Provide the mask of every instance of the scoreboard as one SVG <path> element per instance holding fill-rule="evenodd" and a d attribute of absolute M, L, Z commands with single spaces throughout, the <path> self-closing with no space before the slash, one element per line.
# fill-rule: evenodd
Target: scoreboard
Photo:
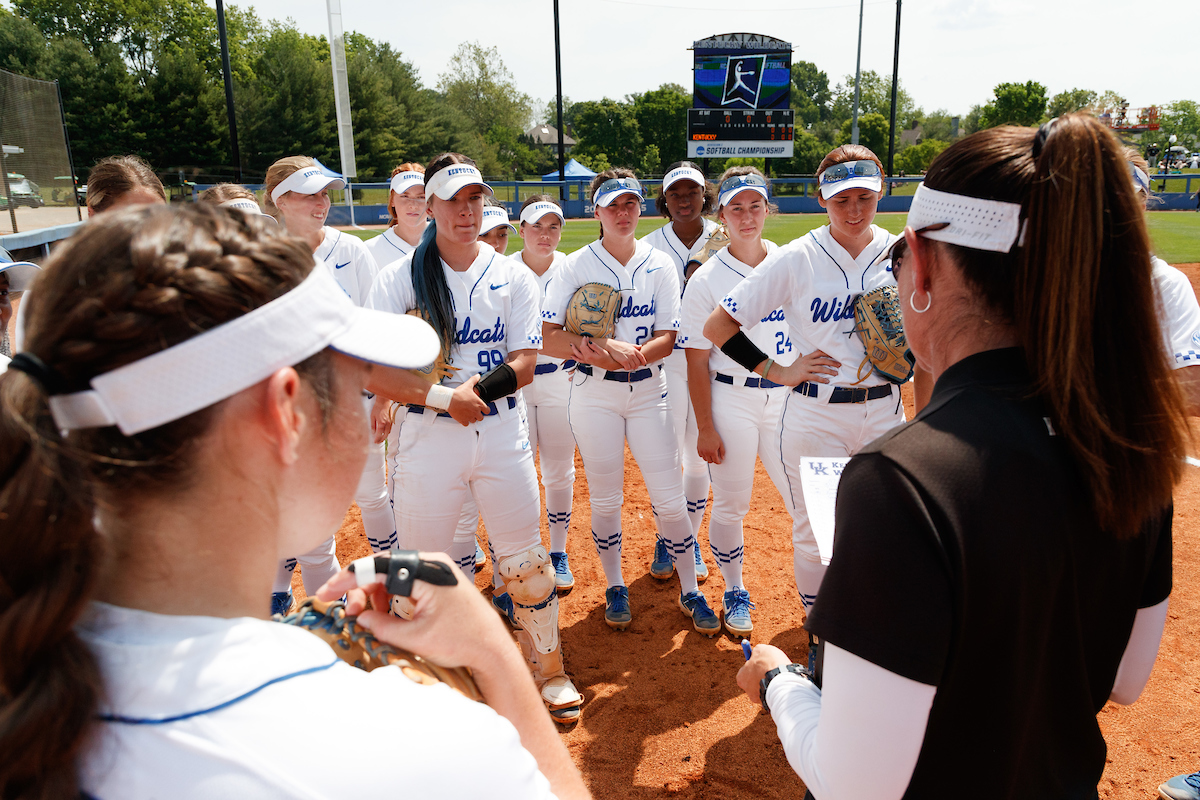
<path fill-rule="evenodd" d="M 793 157 L 794 113 L 793 109 L 760 110 L 708 109 L 692 109 L 688 111 L 687 145 L 689 158 L 765 157 L 788 158 Z"/>

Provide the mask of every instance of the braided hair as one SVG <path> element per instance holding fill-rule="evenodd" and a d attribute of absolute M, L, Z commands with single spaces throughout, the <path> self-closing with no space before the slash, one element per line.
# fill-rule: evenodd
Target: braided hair
<path fill-rule="evenodd" d="M 189 483 L 202 437 L 213 423 L 218 404 L 131 437 L 110 426 L 61 434 L 53 422 L 45 387 L 22 371 L 0 373 L 0 549 L 0 767 L 0 797 L 78 797 L 78 767 L 104 687 L 95 658 L 72 629 L 94 594 L 107 542 L 94 528 L 93 517 L 100 502 L 134 507 L 140 499 L 170 494 Z M 308 247 L 239 212 L 189 203 L 184 207 L 146 206 L 114 211 L 87 223 L 51 256 L 30 297 L 27 350 L 42 361 L 66 393 L 86 389 L 92 378 L 193 337 L 267 303 L 298 285 L 314 266 Z M 315 392 L 326 422 L 331 410 L 333 361 L 324 351 L 295 367 Z"/>

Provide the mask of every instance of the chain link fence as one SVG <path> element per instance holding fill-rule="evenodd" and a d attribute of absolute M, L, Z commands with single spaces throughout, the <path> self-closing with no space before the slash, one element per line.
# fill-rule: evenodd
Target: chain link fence
<path fill-rule="evenodd" d="M 58 87 L 55 82 L 37 80 L 0 70 L 0 139 L 3 167 L 0 171 L 0 234 L 15 233 L 75 222 L 82 218 L 80 210 L 81 199 L 76 188 L 64 124 Z"/>

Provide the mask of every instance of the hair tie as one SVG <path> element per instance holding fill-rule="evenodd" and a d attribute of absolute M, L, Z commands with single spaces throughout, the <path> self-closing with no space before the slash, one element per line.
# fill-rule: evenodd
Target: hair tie
<path fill-rule="evenodd" d="M 1038 129 L 1033 141 L 1032 150 L 1032 155 L 1035 160 L 1039 157 L 1042 150 L 1050 134 L 1053 127 L 1059 118 L 1055 117 L 1042 124 Z"/>
<path fill-rule="evenodd" d="M 8 365 L 8 369 L 22 371 L 41 386 L 48 396 L 59 394 L 66 390 L 66 381 L 63 376 L 32 353 L 22 351 L 16 354 Z"/>

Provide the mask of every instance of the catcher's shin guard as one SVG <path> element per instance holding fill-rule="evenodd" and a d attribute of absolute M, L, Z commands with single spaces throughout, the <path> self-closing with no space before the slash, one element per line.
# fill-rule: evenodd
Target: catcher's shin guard
<path fill-rule="evenodd" d="M 529 662 L 542 696 L 555 720 L 561 723 L 572 723 L 579 717 L 582 698 L 565 672 L 558 623 L 558 602 L 553 568 L 546 547 L 539 545 L 532 549 L 500 559 L 499 571 L 513 605 L 513 614 L 521 628 L 516 634 L 525 656 Z"/>

